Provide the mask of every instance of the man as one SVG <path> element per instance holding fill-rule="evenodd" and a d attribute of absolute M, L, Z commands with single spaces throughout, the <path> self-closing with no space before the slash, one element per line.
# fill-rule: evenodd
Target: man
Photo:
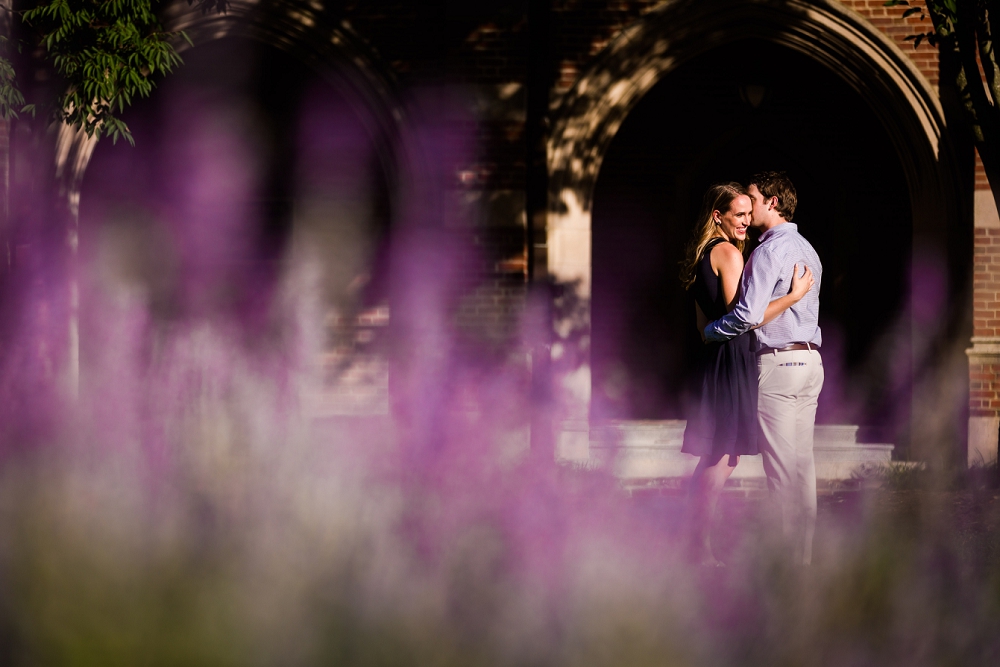
<path fill-rule="evenodd" d="M 768 302 L 788 293 L 795 265 L 811 268 L 816 284 L 801 300 L 772 321 L 757 329 L 759 381 L 758 416 L 761 437 L 760 446 L 769 488 L 780 505 L 783 532 L 797 562 L 810 564 L 816 515 L 816 482 L 813 452 L 814 428 L 818 397 L 824 381 L 824 372 L 819 349 L 822 342 L 818 319 L 822 267 L 816 252 L 791 220 L 797 203 L 796 191 L 784 172 L 764 172 L 751 178 L 748 190 L 752 203 L 752 226 L 762 231 L 759 245 L 748 259 L 741 280 L 741 295 L 734 309 L 705 328 L 706 340 L 725 341 L 753 328 L 763 321 Z"/>

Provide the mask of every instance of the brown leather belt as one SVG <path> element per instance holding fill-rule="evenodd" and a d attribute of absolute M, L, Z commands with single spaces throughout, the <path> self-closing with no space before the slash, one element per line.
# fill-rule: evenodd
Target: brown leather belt
<path fill-rule="evenodd" d="M 811 343 L 795 343 L 779 348 L 774 348 L 766 347 L 757 351 L 757 354 L 760 355 L 775 352 L 780 352 L 798 350 L 819 350 L 819 346 Z"/>

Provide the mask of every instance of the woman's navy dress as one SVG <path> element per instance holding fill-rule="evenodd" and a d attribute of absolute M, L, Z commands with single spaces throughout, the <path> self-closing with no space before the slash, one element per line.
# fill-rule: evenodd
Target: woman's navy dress
<path fill-rule="evenodd" d="M 682 451 L 696 456 L 747 455 L 758 454 L 757 439 L 758 425 L 757 418 L 758 390 L 757 343 L 755 334 L 751 331 L 723 343 L 709 343 L 703 346 L 701 365 L 701 391 L 700 400 L 688 416 Z M 711 250 L 725 239 L 713 239 L 706 247 L 699 261 L 692 290 L 695 300 L 710 322 L 728 313 L 720 277 L 713 272 L 710 258 Z"/>

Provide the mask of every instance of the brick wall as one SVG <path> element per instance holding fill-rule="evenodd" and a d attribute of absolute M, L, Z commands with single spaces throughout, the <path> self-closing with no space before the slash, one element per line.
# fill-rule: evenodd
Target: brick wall
<path fill-rule="evenodd" d="M 1000 337 L 1000 228 L 980 228 L 975 228 L 974 263 L 974 308 L 973 335 L 977 337 Z"/>
<path fill-rule="evenodd" d="M 969 408 L 970 422 L 969 463 L 973 464 L 992 459 L 997 455 L 997 420 L 1000 415 L 1000 310 L 1000 226 L 985 227 L 977 225 L 974 231 L 973 347 L 967 351 L 969 360 Z"/>
<path fill-rule="evenodd" d="M 970 363 L 969 377 L 970 381 L 970 415 L 974 417 L 995 417 L 1000 411 L 1000 363 Z"/>
<path fill-rule="evenodd" d="M 499 331 L 512 335 L 526 278 L 524 225 L 525 147 L 525 87 L 528 66 L 527 3 L 499 0 L 459 3 L 421 3 L 408 0 L 368 0 L 336 3 L 323 9 L 330 21 L 345 21 L 392 69 L 403 93 L 458 82 L 473 114 L 468 128 L 476 148 L 468 163 L 457 166 L 453 180 L 442 185 L 470 207 L 455 214 L 466 226 L 455 233 L 468 234 L 480 250 L 481 260 L 470 268 L 468 296 L 456 303 L 455 321 L 472 332 L 478 327 L 485 338 L 494 339 Z M 660 4 L 659 0 L 551 0 L 550 63 L 554 94 L 565 92 L 620 32 Z M 914 16 L 902 19 L 905 7 L 885 8 L 883 0 L 842 0 L 843 5 L 858 13 L 897 43 L 933 86 L 938 84 L 938 59 L 936 49 L 925 43 L 916 48 L 905 37 L 928 29 L 930 21 Z M 976 335 L 996 336 L 1000 329 L 988 324 L 997 318 L 996 311 L 986 312 L 998 301 L 988 272 L 994 252 L 1000 253 L 994 234 L 1000 230 L 976 230 Z M 981 169 L 977 171 L 976 188 L 989 188 Z"/>
<path fill-rule="evenodd" d="M 476 153 L 470 163 L 462 165 L 449 187 L 457 203 L 452 217 L 470 234 L 481 256 L 455 304 L 454 323 L 471 338 L 495 344 L 514 336 L 527 270 L 523 235 L 525 162 L 525 87 L 528 67 L 526 4 L 494 0 L 434 9 L 399 0 L 373 0 L 345 5 L 345 17 L 395 71 L 403 89 L 440 82 L 461 83 L 477 114 L 471 130 L 475 137 Z M 551 0 L 549 68 L 555 96 L 566 92 L 621 31 L 661 4 L 658 0 Z M 884 7 L 884 0 L 842 0 L 843 5 L 861 16 L 893 40 L 934 87 L 939 83 L 938 51 L 925 42 L 916 47 L 908 36 L 930 30 L 930 19 L 921 20 L 919 14 L 903 19 L 907 7 Z M 992 235 L 977 235 L 977 285 L 987 285 L 980 253 L 993 253 Z M 976 288 L 976 304 L 995 304 L 997 295 L 984 286 Z M 977 335 L 986 335 L 986 325 L 999 315 L 977 311 Z M 976 188 L 989 188 L 981 168 L 977 169 Z M 498 208 L 485 205 L 493 200 L 504 204 Z"/>
<path fill-rule="evenodd" d="M 456 139 L 468 149 L 460 162 L 453 164 L 437 185 L 445 194 L 438 233 L 451 238 L 447 243 L 473 251 L 471 261 L 462 261 L 461 275 L 457 276 L 449 315 L 461 338 L 493 347 L 513 344 L 527 277 L 524 195 L 526 173 L 525 126 L 525 86 L 527 75 L 527 4 L 505 0 L 485 0 L 473 3 L 421 3 L 408 0 L 371 0 L 344 3 L 338 11 L 360 37 L 391 67 L 406 101 L 416 103 L 416 121 L 440 122 L 443 129 L 463 135 Z M 451 115 L 441 123 L 440 110 Z M 447 89 L 446 101 L 436 96 Z"/>
<path fill-rule="evenodd" d="M 969 406 L 970 426 L 968 460 L 970 465 L 990 460 L 996 456 L 998 440 L 998 419 L 1000 415 L 1000 295 L 1000 223 L 989 187 L 977 156 L 976 189 L 976 216 L 974 234 L 973 299 L 973 331 L 972 346 L 967 352 L 969 363 Z"/>
<path fill-rule="evenodd" d="M 467 206 L 453 206 L 447 216 L 470 234 L 481 256 L 469 277 L 470 296 L 457 303 L 456 320 L 469 332 L 480 329 L 483 337 L 495 343 L 498 330 L 514 330 L 498 323 L 517 316 L 515 292 L 522 291 L 527 275 L 524 229 L 525 145 L 525 96 L 528 62 L 527 4 L 502 0 L 486 0 L 480 3 L 425 4 L 394 0 L 372 0 L 361 3 L 345 3 L 338 11 L 394 71 L 404 91 L 443 83 L 459 85 L 475 113 L 466 129 L 474 139 L 475 153 L 467 164 L 458 165 L 454 180 L 443 185 L 452 192 L 452 202 L 466 202 Z M 551 0 L 549 63 L 554 94 L 564 93 L 621 31 L 661 4 L 658 0 Z M 927 30 L 930 22 L 915 16 L 902 19 L 905 7 L 884 8 L 882 0 L 844 0 L 843 4 L 858 13 L 888 35 L 904 50 L 933 85 L 938 81 L 938 52 L 926 42 L 915 49 L 906 36 Z M 502 201 L 505 205 L 493 208 L 484 203 Z"/>
<path fill-rule="evenodd" d="M 556 92 L 561 93 L 569 90 L 589 61 L 608 45 L 623 29 L 659 4 L 656 0 L 553 0 L 553 42 L 555 46 Z M 925 42 L 914 49 L 914 41 L 905 39 L 911 35 L 930 30 L 930 18 L 921 21 L 919 14 L 903 18 L 906 7 L 884 7 L 884 0 L 842 0 L 842 4 L 855 11 L 895 41 L 913 61 L 930 83 L 937 86 L 939 77 L 937 50 Z"/>
<path fill-rule="evenodd" d="M 527 274 L 524 228 L 525 156 L 525 88 L 529 69 L 527 3 L 492 0 L 443 6 L 398 0 L 371 0 L 340 5 L 345 18 L 395 72 L 403 90 L 441 83 L 460 83 L 475 116 L 467 128 L 474 137 L 475 155 L 461 165 L 447 187 L 456 205 L 445 224 L 472 241 L 480 253 L 477 261 L 470 264 L 454 304 L 453 323 L 471 340 L 502 346 L 515 338 Z M 552 0 L 548 65 L 554 98 L 569 90 L 607 46 L 626 28 L 662 3 L 657 0 Z M 930 21 L 917 15 L 903 18 L 906 7 L 884 7 L 884 0 L 840 0 L 845 7 L 857 13 L 897 44 L 932 86 L 939 86 L 939 61 L 936 49 L 925 42 L 916 47 L 907 37 L 930 30 Z M 981 339 L 1000 339 L 1000 219 L 995 227 L 977 226 L 975 237 L 974 335 Z M 1000 356 L 970 356 L 971 414 L 993 419 L 1000 415 L 999 378 Z M 353 380 L 368 371 L 359 368 L 343 372 L 337 387 L 354 397 L 359 391 Z M 990 187 L 977 157 L 974 188 L 986 197 Z M 331 367 L 343 368 L 332 358 Z"/>
<path fill-rule="evenodd" d="M 562 94 L 569 90 L 589 61 L 598 54 L 625 28 L 659 3 L 653 0 L 552 0 L 552 33 L 555 92 Z"/>
<path fill-rule="evenodd" d="M 905 6 L 885 7 L 884 0 L 841 0 L 842 4 L 858 13 L 884 33 L 892 38 L 914 63 L 926 79 L 935 87 L 940 84 L 938 50 L 925 42 L 914 48 L 915 40 L 906 40 L 908 36 L 928 32 L 931 28 L 930 17 L 925 17 L 922 21 L 919 12 L 904 19 L 901 15 L 909 8 Z M 977 152 L 975 159 L 975 190 L 991 189 Z M 922 3 L 914 2 L 913 7 L 919 7 Z"/>
<path fill-rule="evenodd" d="M 904 6 L 884 7 L 884 0 L 841 0 L 842 4 L 855 11 L 894 40 L 904 52 L 910 57 L 930 83 L 936 86 L 939 80 L 938 55 L 937 50 L 925 42 L 915 49 L 913 45 L 914 41 L 909 41 L 905 38 L 914 34 L 927 32 L 932 29 L 930 18 L 920 19 L 920 13 L 903 18 L 902 14 L 909 8 Z M 919 7 L 922 3 L 914 2 L 913 7 Z"/>

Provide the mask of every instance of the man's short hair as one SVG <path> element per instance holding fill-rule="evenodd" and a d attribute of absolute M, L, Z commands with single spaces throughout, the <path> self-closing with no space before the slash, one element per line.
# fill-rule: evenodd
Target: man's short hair
<path fill-rule="evenodd" d="M 766 200 L 776 196 L 778 201 L 776 209 L 783 216 L 786 221 L 791 221 L 797 204 L 797 197 L 795 188 L 785 172 L 766 171 L 754 175 L 748 183 L 748 187 L 754 185 Z"/>

